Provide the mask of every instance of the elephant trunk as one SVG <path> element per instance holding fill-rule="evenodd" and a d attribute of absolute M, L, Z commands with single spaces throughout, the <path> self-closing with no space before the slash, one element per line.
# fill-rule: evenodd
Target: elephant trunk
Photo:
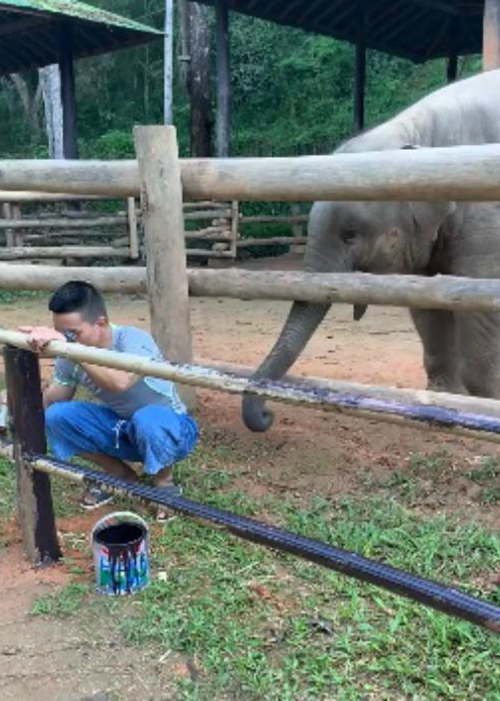
<path fill-rule="evenodd" d="M 327 304 L 313 304 L 302 302 L 294 302 L 282 331 L 277 341 L 267 357 L 258 369 L 252 379 L 258 380 L 265 378 L 276 380 L 281 378 L 293 364 L 304 348 L 314 332 L 325 316 L 331 305 Z M 247 394 L 243 396 L 242 413 L 244 422 L 249 429 L 255 432 L 263 432 L 269 429 L 273 422 L 273 413 L 265 408 L 265 400 Z"/>

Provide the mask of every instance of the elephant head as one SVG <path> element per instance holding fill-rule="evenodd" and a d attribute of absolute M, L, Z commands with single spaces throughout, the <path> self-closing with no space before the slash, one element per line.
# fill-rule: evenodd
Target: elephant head
<path fill-rule="evenodd" d="M 425 272 L 443 225 L 455 209 L 455 204 L 448 202 L 427 203 L 418 202 L 319 202 L 313 205 L 309 219 L 308 240 L 304 260 L 304 270 L 310 272 L 327 272 L 420 273 Z M 330 305 L 294 302 L 277 342 L 252 378 L 258 380 L 266 378 L 274 380 L 280 379 L 294 363 L 325 316 Z M 243 396 L 242 415 L 247 428 L 257 432 L 266 431 L 273 423 L 273 414 L 266 409 L 264 400 L 249 394 Z M 362 316 L 364 307 L 356 307 L 355 318 Z"/>

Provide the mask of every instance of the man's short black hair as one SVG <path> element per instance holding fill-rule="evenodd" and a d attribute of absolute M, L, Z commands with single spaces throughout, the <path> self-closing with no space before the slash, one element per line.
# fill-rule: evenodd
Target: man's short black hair
<path fill-rule="evenodd" d="M 56 314 L 62 314 L 74 312 L 79 312 L 84 320 L 93 323 L 100 317 L 108 318 L 107 312 L 103 297 L 95 287 L 89 283 L 81 281 L 69 281 L 59 288 L 53 295 L 49 301 L 49 310 Z"/>

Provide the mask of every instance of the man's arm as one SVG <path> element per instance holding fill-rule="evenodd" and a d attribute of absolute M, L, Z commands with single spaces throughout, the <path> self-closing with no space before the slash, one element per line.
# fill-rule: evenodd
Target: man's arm
<path fill-rule="evenodd" d="M 84 362 L 78 363 L 84 370 L 95 384 L 102 389 L 112 392 L 122 392 L 129 389 L 142 379 L 140 376 L 133 373 L 121 370 L 99 366 Z"/>
<path fill-rule="evenodd" d="M 43 391 L 43 400 L 44 408 L 48 408 L 52 403 L 63 401 L 68 401 L 72 399 L 76 391 L 76 387 L 69 386 L 57 383 L 52 383 Z"/>

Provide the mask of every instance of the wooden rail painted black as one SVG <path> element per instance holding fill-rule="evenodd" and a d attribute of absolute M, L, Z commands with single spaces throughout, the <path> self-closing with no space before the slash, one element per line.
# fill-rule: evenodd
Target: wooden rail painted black
<path fill-rule="evenodd" d="M 36 470 L 38 460 L 51 466 L 60 474 L 66 472 L 78 475 L 85 481 L 96 483 L 112 491 L 129 495 L 167 507 L 181 514 L 225 527 L 228 531 L 244 539 L 268 546 L 280 551 L 290 553 L 364 582 L 371 583 L 452 616 L 466 620 L 496 633 L 500 633 L 500 607 L 489 602 L 472 596 L 455 588 L 409 573 L 340 548 L 248 518 L 185 498 L 168 496 L 162 490 L 135 483 L 129 483 L 106 474 L 81 466 L 73 465 L 41 455 L 24 456 Z"/>

